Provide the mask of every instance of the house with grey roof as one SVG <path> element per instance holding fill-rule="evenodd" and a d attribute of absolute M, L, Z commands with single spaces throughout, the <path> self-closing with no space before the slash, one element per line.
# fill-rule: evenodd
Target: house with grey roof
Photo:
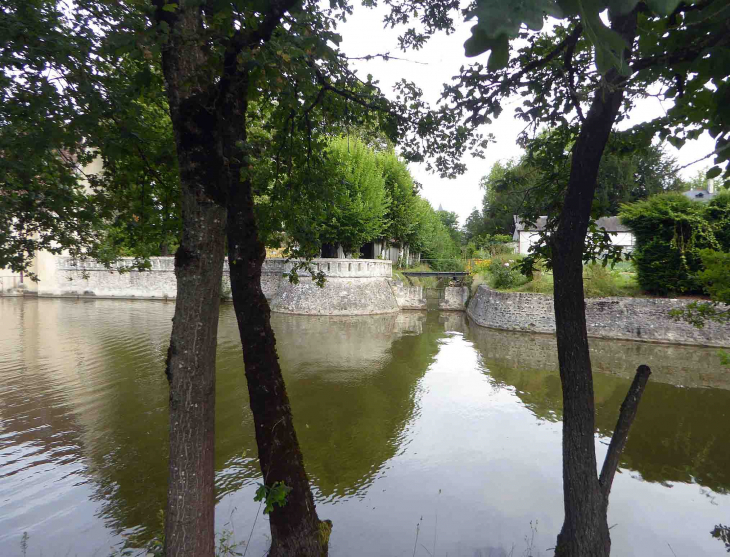
<path fill-rule="evenodd" d="M 545 229 L 547 220 L 547 216 L 540 216 L 533 226 L 526 224 L 518 215 L 514 215 L 515 229 L 513 235 L 513 239 L 517 244 L 518 253 L 525 254 L 529 254 L 529 248 L 539 240 L 539 232 Z M 620 222 L 619 216 L 605 217 L 597 219 L 596 223 L 599 228 L 605 228 L 611 235 L 611 240 L 614 245 L 622 246 L 625 252 L 629 252 L 633 250 L 634 242 L 634 238 L 630 228 Z"/>

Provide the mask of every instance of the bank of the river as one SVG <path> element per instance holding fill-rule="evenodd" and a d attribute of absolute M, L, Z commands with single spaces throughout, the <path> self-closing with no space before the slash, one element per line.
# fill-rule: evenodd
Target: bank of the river
<path fill-rule="evenodd" d="M 587 328 L 589 337 L 636 340 L 640 341 L 725 347 L 730 346 L 730 324 L 711 323 L 701 330 L 685 322 L 674 320 L 670 315 L 671 310 L 684 308 L 690 300 L 652 298 L 587 298 L 585 302 Z M 553 298 L 546 295 L 521 292 L 501 292 L 480 284 L 468 305 L 467 313 L 478 325 L 498 329 L 553 334 L 555 330 Z"/>
<path fill-rule="evenodd" d="M 555 331 L 552 297 L 540 294 L 496 291 L 481 284 L 469 301 L 467 287 L 450 287 L 435 289 L 407 285 L 393 279 L 392 261 L 386 260 L 342 259 L 317 259 L 312 262 L 313 269 L 326 275 L 324 288 L 317 287 L 307 272 L 301 270 L 299 284 L 292 284 L 288 277 L 294 263 L 283 259 L 266 259 L 262 269 L 262 288 L 269 301 L 272 312 L 307 315 L 377 315 L 409 310 L 435 309 L 467 312 L 477 325 L 499 329 L 551 333 Z M 173 257 L 151 257 L 149 270 L 121 272 L 109 269 L 94 261 L 77 261 L 65 256 L 46 256 L 39 268 L 41 281 L 37 283 L 25 283 L 28 288 L 9 288 L 0 292 L 3 296 L 26 295 L 42 297 L 104 298 L 172 300 L 177 293 Z M 685 307 L 687 300 L 651 298 L 612 298 L 586 298 L 586 312 L 589 336 L 608 338 L 712 346 L 730 346 L 730 325 L 711 324 L 703 329 L 697 329 L 686 323 L 674 321 L 669 315 L 670 310 Z M 222 294 L 230 300 L 230 286 L 227 265 L 224 269 Z M 122 268 L 133 264 L 130 258 L 121 262 Z"/>
<path fill-rule="evenodd" d="M 482 328 L 459 312 L 405 312 L 351 317 L 272 315 L 272 323 L 298 433 L 320 516 L 334 521 L 330 555 L 337 557 L 400 555 L 463 557 L 525 555 L 531 539 L 532 555 L 550 555 L 562 523 L 561 394 L 554 337 Z M 159 533 L 159 511 L 165 506 L 169 389 L 163 372 L 175 303 L 92 299 L 0 298 L 0 556 L 21 557 L 23 532 L 28 532 L 27 557 L 74 555 L 105 557 L 129 539 L 142 543 Z M 668 544 L 678 556 L 725 556 L 725 547 L 709 533 L 730 515 L 730 379 L 713 348 L 591 339 L 596 401 L 597 458 L 602 459 L 637 362 L 651 362 L 653 371 L 615 479 L 609 511 L 613 553 L 622 557 L 671 556 Z M 251 540 L 247 555 L 260 556 L 267 551 L 269 525 L 254 498 L 260 476 L 235 316 L 231 304 L 222 305 L 217 359 L 216 466 L 216 530 L 232 530 L 235 541 Z"/>
<path fill-rule="evenodd" d="M 317 286 L 311 279 L 310 273 L 305 270 L 298 270 L 299 284 L 292 284 L 288 276 L 295 263 L 284 259 L 265 259 L 262 269 L 261 286 L 273 312 L 308 315 L 362 315 L 394 313 L 402 309 L 429 309 L 427 291 L 420 287 L 410 287 L 392 279 L 392 262 L 388 260 L 346 259 L 316 259 L 311 262 L 312 269 L 327 276 L 323 287 Z M 149 259 L 149 269 L 133 270 L 134 259 L 124 257 L 113 270 L 94 260 L 79 261 L 67 256 L 58 256 L 42 253 L 38 266 L 39 283 L 26 280 L 21 286 L 15 279 L 7 288 L 0 288 L 0 296 L 22 296 L 114 299 L 170 300 L 176 298 L 176 282 L 173 257 L 154 257 Z M 450 287 L 441 290 L 431 309 L 464 311 L 468 297 L 468 289 L 464 287 Z M 230 300 L 230 281 L 227 261 L 224 265 L 222 292 L 224 299 Z"/>

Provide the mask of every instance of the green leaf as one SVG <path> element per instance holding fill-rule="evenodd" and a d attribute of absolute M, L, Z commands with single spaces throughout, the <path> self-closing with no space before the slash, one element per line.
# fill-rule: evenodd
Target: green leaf
<path fill-rule="evenodd" d="M 717 166 L 713 166 L 713 167 L 709 169 L 706 173 L 706 177 L 707 179 L 711 179 L 715 178 L 720 175 L 722 171 L 721 167 Z"/>
<path fill-rule="evenodd" d="M 648 6 L 655 12 L 661 15 L 670 15 L 676 8 L 679 4 L 681 0 L 647 0 Z"/>
<path fill-rule="evenodd" d="M 624 58 L 624 50 L 629 46 L 620 35 L 604 25 L 599 14 L 599 5 L 590 0 L 578 0 L 581 19 L 586 35 L 595 48 L 595 62 L 600 73 L 604 74 L 613 68 L 625 75 L 630 74 L 630 69 Z"/>
<path fill-rule="evenodd" d="M 509 60 L 509 37 L 503 34 L 494 38 L 490 38 L 483 29 L 476 25 L 472 27 L 473 35 L 464 43 L 465 53 L 466 57 L 474 57 L 490 50 L 492 51 L 488 63 L 488 69 L 494 71 L 506 67 Z"/>
<path fill-rule="evenodd" d="M 175 12 L 178 8 L 178 4 L 176 3 L 169 3 L 171 4 L 167 4 L 163 5 L 162 9 L 165 11 L 170 12 Z"/>
<path fill-rule="evenodd" d="M 562 12 L 554 0 L 515 0 L 507 2 L 500 0 L 477 0 L 475 9 L 467 14 L 467 21 L 475 16 L 478 20 L 478 27 L 484 31 L 488 37 L 495 38 L 503 34 L 513 38 L 518 35 L 520 27 L 523 23 L 530 29 L 538 31 L 542 29 L 545 15 L 551 15 L 557 17 L 562 17 Z"/>

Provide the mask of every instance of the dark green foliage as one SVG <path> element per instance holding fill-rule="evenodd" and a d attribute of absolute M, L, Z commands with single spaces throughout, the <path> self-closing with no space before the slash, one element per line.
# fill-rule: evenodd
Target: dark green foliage
<path fill-rule="evenodd" d="M 702 287 L 696 275 L 702 269 L 701 250 L 707 248 L 717 249 L 718 245 L 711 223 L 706 219 L 706 206 L 691 200 L 680 194 L 667 194 L 653 197 L 643 201 L 623 206 L 620 215 L 622 222 L 631 227 L 636 239 L 636 246 L 633 256 L 640 286 L 648 292 L 666 294 L 670 292 L 702 293 Z"/>
<path fill-rule="evenodd" d="M 321 225 L 320 240 L 324 242 L 341 245 L 346 253 L 352 253 L 359 249 L 361 245 L 381 237 L 386 230 L 386 213 L 390 203 L 385 187 L 385 181 L 375 153 L 359 140 L 347 138 L 339 138 L 332 141 L 329 146 L 325 163 L 325 174 L 328 185 L 330 200 Z"/>
<path fill-rule="evenodd" d="M 392 148 L 378 154 L 377 162 L 383 176 L 385 188 L 390 202 L 385 217 L 387 225 L 382 235 L 387 241 L 391 241 L 398 245 L 411 244 L 417 231 L 416 212 L 416 193 L 413 179 L 404 161 L 398 157 Z"/>
<path fill-rule="evenodd" d="M 730 252 L 730 192 L 724 191 L 711 200 L 707 205 L 706 215 L 713 228 L 714 234 L 722 251 Z"/>
<path fill-rule="evenodd" d="M 485 191 L 483 199 L 483 229 L 491 233 L 512 233 L 514 229 L 513 215 L 524 215 L 533 216 L 557 213 L 560 193 L 567 183 L 569 166 L 558 161 L 569 162 L 569 144 L 550 146 L 555 140 L 562 140 L 562 136 L 548 137 L 554 134 L 544 134 L 533 142 L 532 151 L 518 160 L 494 163 L 489 174 L 482 178 L 480 185 Z M 617 215 L 621 204 L 637 201 L 656 194 L 686 189 L 686 185 L 676 177 L 677 168 L 675 159 L 667 155 L 661 147 L 654 146 L 626 153 L 621 152 L 620 142 L 615 141 L 604 156 L 599 169 L 598 184 L 594 199 L 593 214 L 594 218 Z"/>

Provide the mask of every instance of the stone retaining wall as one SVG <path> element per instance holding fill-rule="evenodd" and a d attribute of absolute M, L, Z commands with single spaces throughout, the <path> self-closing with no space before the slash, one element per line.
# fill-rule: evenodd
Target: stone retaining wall
<path fill-rule="evenodd" d="M 674 321 L 669 315 L 669 310 L 685 307 L 689 301 L 670 299 L 640 298 L 595 298 L 586 300 L 586 315 L 588 335 L 592 337 L 725 347 L 730 345 L 730 324 L 722 325 L 713 323 L 699 330 L 688 323 Z M 498 329 L 550 333 L 556 332 L 552 297 L 538 294 L 505 292 L 499 292 L 480 284 L 467 309 L 468 315 L 479 325 Z"/>
<path fill-rule="evenodd" d="M 391 288 L 400 309 L 409 310 L 427 310 L 427 302 L 425 298 L 424 290 L 422 286 L 407 286 L 401 281 L 392 280 L 390 283 Z"/>
<path fill-rule="evenodd" d="M 444 298 L 440 299 L 438 306 L 440 310 L 455 311 L 465 311 L 467 302 L 469 297 L 469 287 L 446 287 L 444 290 Z"/>
<path fill-rule="evenodd" d="M 312 261 L 312 269 L 316 272 L 322 271 L 328 278 L 323 290 L 312 282 L 310 272 L 298 270 L 299 285 L 291 285 L 287 277 L 296 263 L 282 259 L 266 259 L 263 265 L 261 283 L 263 292 L 270 301 L 272 310 L 285 313 L 332 315 L 353 315 L 397 312 L 399 308 L 389 284 L 392 273 L 392 261 L 383 260 L 324 259 Z M 78 261 L 68 256 L 52 256 L 33 294 L 46 297 L 86 297 L 109 298 L 172 299 L 176 297 L 176 278 L 174 272 L 174 257 L 151 257 L 147 271 L 129 270 L 135 261 L 131 258 L 124 258 L 111 270 L 95 260 Z M 222 284 L 222 297 L 230 299 L 229 265 L 225 261 Z"/>

